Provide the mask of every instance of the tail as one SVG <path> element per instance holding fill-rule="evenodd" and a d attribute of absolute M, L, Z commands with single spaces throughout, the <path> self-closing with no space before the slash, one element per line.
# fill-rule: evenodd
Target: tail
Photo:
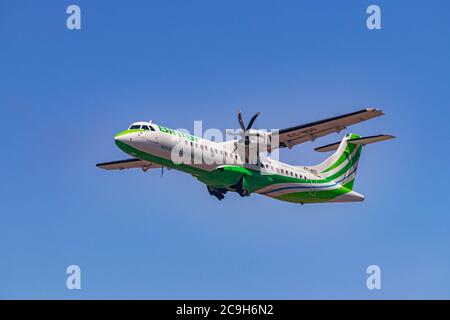
<path fill-rule="evenodd" d="M 347 134 L 342 140 L 342 141 L 314 149 L 320 152 L 324 152 L 336 150 L 335 153 L 319 165 L 308 167 L 310 169 L 316 170 L 318 174 L 324 178 L 342 185 L 348 189 L 353 190 L 354 182 L 361 153 L 364 146 L 371 143 L 382 141 L 394 138 L 392 135 L 381 135 L 366 137 L 362 137 L 355 134 Z"/>

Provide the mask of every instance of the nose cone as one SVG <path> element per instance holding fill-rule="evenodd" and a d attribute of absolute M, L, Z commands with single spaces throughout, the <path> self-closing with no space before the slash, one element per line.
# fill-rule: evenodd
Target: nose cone
<path fill-rule="evenodd" d="M 118 133 L 120 134 L 118 134 L 114 136 L 114 140 L 117 142 L 118 141 L 122 142 L 126 142 L 127 139 L 126 134 Z"/>
<path fill-rule="evenodd" d="M 129 145 L 133 140 L 133 133 L 131 133 L 126 130 L 115 135 L 114 137 L 115 143 L 122 151 L 127 152 L 129 151 Z"/>
<path fill-rule="evenodd" d="M 132 153 L 134 149 L 139 148 L 145 141 L 145 137 L 143 136 L 141 131 L 133 130 L 126 130 L 119 133 L 114 136 L 115 144 L 123 151 L 127 153 Z"/>
<path fill-rule="evenodd" d="M 135 131 L 130 130 L 126 130 L 115 135 L 115 137 L 114 138 L 117 143 L 119 141 L 124 143 L 131 142 L 133 141 L 134 133 Z"/>

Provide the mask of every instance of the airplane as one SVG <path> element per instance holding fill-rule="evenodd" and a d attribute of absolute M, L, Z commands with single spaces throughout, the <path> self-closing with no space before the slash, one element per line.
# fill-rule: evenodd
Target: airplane
<path fill-rule="evenodd" d="M 240 129 L 236 139 L 230 141 L 218 142 L 204 139 L 159 125 L 155 123 L 142 121 L 133 123 L 127 129 L 115 135 L 115 144 L 132 158 L 124 160 L 100 163 L 95 166 L 107 170 L 118 170 L 139 168 L 145 171 L 160 168 L 162 176 L 164 167 L 181 171 L 191 175 L 205 184 L 210 195 L 222 200 L 227 192 L 236 192 L 242 197 L 247 197 L 254 193 L 288 202 L 304 204 L 311 203 L 358 202 L 365 200 L 364 196 L 353 190 L 359 159 L 364 145 L 395 138 L 394 136 L 383 134 L 363 137 L 355 134 L 347 134 L 338 142 L 315 148 L 319 152 L 335 152 L 320 164 L 309 166 L 299 166 L 291 165 L 263 156 L 258 147 L 262 144 L 270 153 L 279 148 L 289 148 L 334 133 L 338 133 L 350 126 L 383 115 L 383 111 L 375 108 L 366 108 L 358 111 L 273 132 L 251 129 L 259 113 L 255 114 L 246 126 L 241 113 L 237 112 Z M 183 155 L 191 161 L 174 161 L 174 150 L 179 155 Z M 257 160 L 249 161 L 250 152 L 256 150 Z M 268 144 L 272 139 L 278 142 Z M 210 161 L 218 158 L 222 161 Z"/>

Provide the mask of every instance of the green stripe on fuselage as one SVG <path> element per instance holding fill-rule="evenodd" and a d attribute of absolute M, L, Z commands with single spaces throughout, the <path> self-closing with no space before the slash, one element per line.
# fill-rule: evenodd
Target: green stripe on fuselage
<path fill-rule="evenodd" d="M 340 165 L 347 159 L 349 158 L 353 151 L 355 147 L 355 145 L 353 144 L 349 144 L 336 162 L 328 168 L 321 173 L 325 173 L 330 171 L 336 168 Z"/>
<path fill-rule="evenodd" d="M 362 147 L 363 146 L 358 146 L 358 149 L 354 157 L 350 158 L 348 163 L 340 170 L 336 173 L 328 177 L 327 176 L 327 180 L 335 180 L 346 173 L 348 171 L 354 166 L 354 164 L 358 162 L 361 153 Z"/>
<path fill-rule="evenodd" d="M 340 187 L 340 188 L 329 190 L 316 191 L 296 192 L 281 195 L 274 198 L 285 201 L 289 202 L 300 203 L 312 203 L 327 202 L 332 200 L 339 196 L 347 193 L 352 191 L 344 187 Z"/>
<path fill-rule="evenodd" d="M 176 169 L 187 173 L 194 174 L 198 174 L 206 171 L 200 169 L 183 164 L 176 164 L 169 160 L 144 152 L 116 139 L 115 141 L 116 145 L 123 151 L 128 154 L 132 155 L 140 159 L 147 161 L 151 163 L 159 164 L 166 167 Z"/>
<path fill-rule="evenodd" d="M 123 136 L 123 135 L 131 133 L 139 132 L 143 132 L 145 130 L 137 129 L 129 129 L 124 131 L 123 131 L 115 135 L 115 137 Z"/>
<path fill-rule="evenodd" d="M 324 173 L 328 172 L 336 168 L 344 162 L 353 152 L 356 146 L 356 145 L 351 143 L 347 143 L 347 145 L 343 152 L 337 161 L 328 168 L 321 172 Z M 354 139 L 359 138 L 362 136 L 355 134 L 350 134 L 349 140 L 350 139 Z"/>

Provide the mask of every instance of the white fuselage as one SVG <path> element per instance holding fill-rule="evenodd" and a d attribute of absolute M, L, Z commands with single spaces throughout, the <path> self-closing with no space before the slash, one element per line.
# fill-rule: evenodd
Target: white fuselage
<path fill-rule="evenodd" d="M 184 160 L 183 163 L 193 167 L 208 171 L 212 171 L 224 165 L 236 165 L 258 170 L 271 174 L 275 174 L 288 176 L 296 178 L 311 179 L 316 179 L 321 177 L 316 173 L 311 171 L 306 167 L 293 166 L 262 156 L 258 164 L 244 164 L 241 156 L 239 152 L 235 150 L 237 140 L 224 142 L 216 142 L 196 137 L 153 124 L 151 124 L 155 131 L 139 131 L 116 137 L 115 139 L 123 142 L 141 151 L 176 163 L 176 160 Z M 177 159 L 177 151 L 180 150 L 181 155 Z M 133 157 L 138 155 L 130 153 Z"/>

